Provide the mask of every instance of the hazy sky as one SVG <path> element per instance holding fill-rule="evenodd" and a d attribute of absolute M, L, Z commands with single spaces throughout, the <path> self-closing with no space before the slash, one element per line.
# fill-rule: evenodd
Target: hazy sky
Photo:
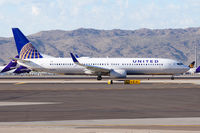
<path fill-rule="evenodd" d="M 200 0 L 0 0 L 0 37 L 7 37 L 12 36 L 11 27 L 18 27 L 27 35 L 35 33 L 40 31 L 57 29 L 66 30 L 72 30 L 80 28 L 110 29 L 124 29 L 133 30 L 143 28 L 159 29 L 168 28 L 176 28 L 199 27 L 200 25 Z"/>

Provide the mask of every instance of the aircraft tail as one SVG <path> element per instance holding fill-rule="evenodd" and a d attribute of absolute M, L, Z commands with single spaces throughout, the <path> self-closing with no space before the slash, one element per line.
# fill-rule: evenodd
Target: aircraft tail
<path fill-rule="evenodd" d="M 12 58 L 12 62 L 11 60 L 10 63 L 5 66 L 5 68 L 0 72 L 6 72 L 11 70 L 15 68 L 16 68 L 17 64 L 17 61 L 13 59 Z M 15 58 L 19 58 L 18 54 L 16 57 L 15 55 Z"/>
<path fill-rule="evenodd" d="M 18 53 L 20 59 L 28 59 L 43 58 L 43 57 L 36 49 L 31 43 L 18 28 L 12 28 L 12 30 L 15 41 Z"/>
<path fill-rule="evenodd" d="M 195 62 L 194 60 L 188 67 L 190 68 L 194 68 Z"/>
<path fill-rule="evenodd" d="M 196 69 L 196 73 L 200 73 L 200 66 Z"/>
<path fill-rule="evenodd" d="M 18 73 L 16 74 L 25 73 L 29 73 L 31 70 L 26 67 L 22 66 L 20 66 L 12 73 Z"/>

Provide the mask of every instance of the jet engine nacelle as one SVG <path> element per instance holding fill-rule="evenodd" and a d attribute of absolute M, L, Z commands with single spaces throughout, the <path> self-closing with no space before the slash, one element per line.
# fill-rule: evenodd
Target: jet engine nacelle
<path fill-rule="evenodd" d="M 110 76 L 113 78 L 126 78 L 127 74 L 128 73 L 124 70 L 119 70 L 121 69 L 118 70 L 114 70 L 110 71 Z"/>

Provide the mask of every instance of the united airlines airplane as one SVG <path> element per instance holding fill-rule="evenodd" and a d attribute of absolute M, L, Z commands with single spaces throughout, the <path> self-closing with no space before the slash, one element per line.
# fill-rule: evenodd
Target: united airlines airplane
<path fill-rule="evenodd" d="M 0 73 L 7 72 L 16 68 L 17 64 L 17 61 L 15 60 L 10 61 L 7 65 L 3 66 L 0 66 Z M 15 58 L 18 58 L 20 56 L 15 56 Z"/>
<path fill-rule="evenodd" d="M 11 60 L 13 61 L 9 61 L 11 62 L 5 66 L 0 66 L 0 73 L 12 73 L 16 74 L 25 73 L 29 73 L 31 70 L 23 66 L 21 66 L 17 67 L 17 61 L 15 60 Z M 19 58 L 18 54 L 16 57 L 15 55 L 15 58 Z"/>
<path fill-rule="evenodd" d="M 157 58 L 88 58 L 90 57 L 82 58 L 78 58 L 71 53 L 71 58 L 44 58 L 40 53 L 23 34 L 17 27 L 12 29 L 19 57 L 20 58 L 15 58 L 19 64 L 32 70 L 43 71 L 54 73 L 62 74 L 77 75 L 83 74 L 96 75 L 98 80 L 102 80 L 102 75 L 108 75 L 112 78 L 126 78 L 127 75 L 149 74 L 153 75 L 154 74 L 166 74 L 170 75 L 179 74 L 183 73 L 189 70 L 189 67 L 180 62 L 171 59 Z"/>
<path fill-rule="evenodd" d="M 193 73 L 193 75 L 196 74 L 200 74 L 200 66 L 198 67 L 195 66 L 195 61 L 194 61 L 187 67 L 191 68 L 185 73 L 183 74 L 188 74 L 192 75 Z"/>

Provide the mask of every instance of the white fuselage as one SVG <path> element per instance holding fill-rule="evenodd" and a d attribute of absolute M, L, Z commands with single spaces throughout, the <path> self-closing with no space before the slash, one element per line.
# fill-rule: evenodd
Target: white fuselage
<path fill-rule="evenodd" d="M 183 73 L 189 70 L 189 67 L 184 65 L 181 63 L 174 60 L 169 59 L 157 58 L 78 58 L 78 61 L 82 64 L 87 65 L 114 70 L 125 70 L 127 74 L 127 75 L 144 74 L 176 74 Z M 33 70 L 44 71 L 53 73 L 66 74 L 88 74 L 88 70 L 84 67 L 79 65 L 76 65 L 71 58 L 40 58 L 36 59 L 26 59 L 27 62 L 22 62 L 18 61 L 19 64 L 23 66 L 27 67 Z"/>

